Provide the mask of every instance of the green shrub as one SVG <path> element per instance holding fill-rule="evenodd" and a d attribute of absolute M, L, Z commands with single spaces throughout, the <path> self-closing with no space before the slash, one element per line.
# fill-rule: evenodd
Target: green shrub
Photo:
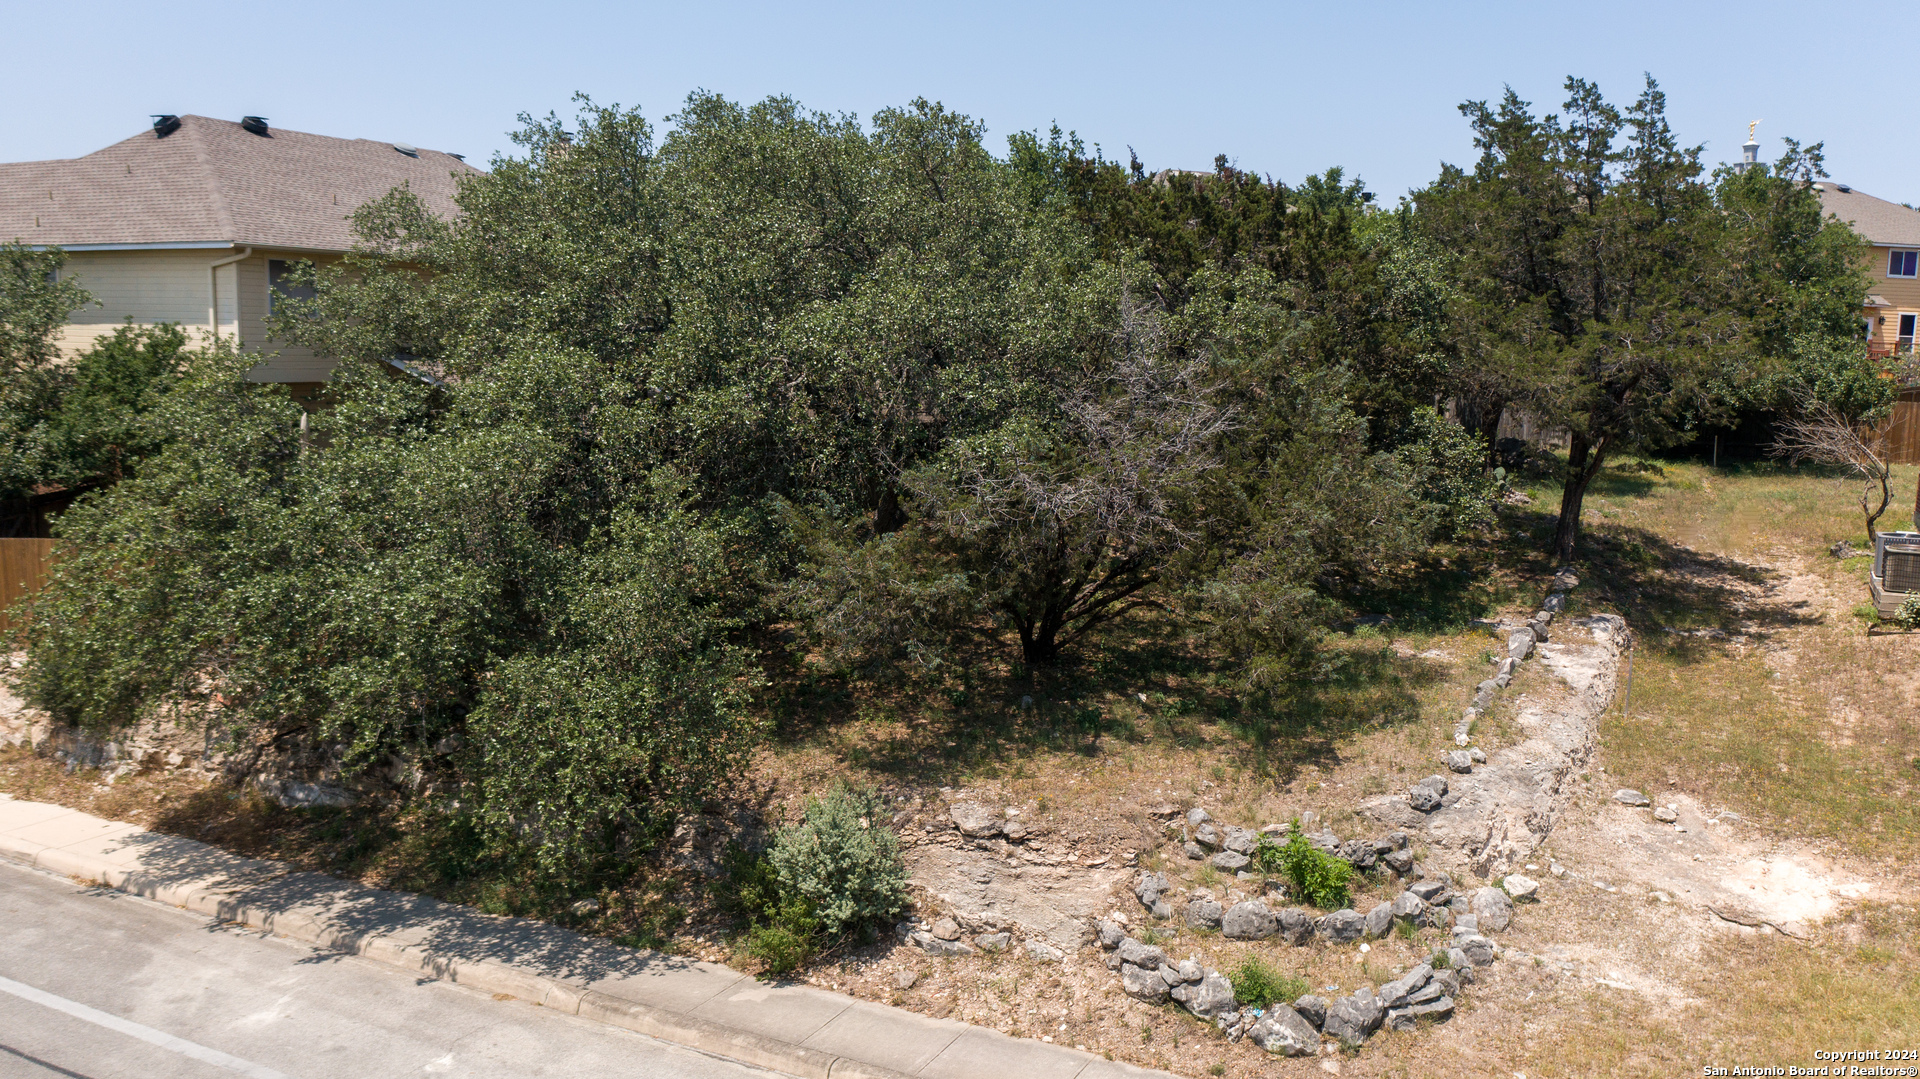
<path fill-rule="evenodd" d="M 748 923 L 739 941 L 742 952 L 762 962 L 764 975 L 783 976 L 806 964 L 824 945 L 821 923 L 810 901 L 782 880 L 769 857 L 736 846 L 730 848 L 725 858 L 726 874 L 714 889 L 716 902 L 722 910 Z"/>
<path fill-rule="evenodd" d="M 1277 1002 L 1289 1002 L 1307 993 L 1310 987 L 1306 979 L 1283 974 L 1258 956 L 1249 956 L 1239 967 L 1228 974 L 1237 1002 L 1243 1007 L 1268 1008 Z"/>
<path fill-rule="evenodd" d="M 1295 895 L 1321 909 L 1339 909 L 1350 904 L 1348 884 L 1353 872 L 1351 864 L 1312 845 L 1301 832 L 1297 819 L 1287 844 L 1278 845 L 1263 834 L 1257 842 L 1254 860 L 1263 872 L 1284 874 L 1292 883 Z"/>
<path fill-rule="evenodd" d="M 832 937 L 893 918 L 906 909 L 908 874 L 878 792 L 844 785 L 837 785 L 825 798 L 809 801 L 803 821 L 777 834 L 768 857 L 782 884 L 811 904 L 824 932 Z"/>
<path fill-rule="evenodd" d="M 1904 630 L 1913 630 L 1920 627 L 1920 594 L 1908 595 L 1888 621 Z"/>

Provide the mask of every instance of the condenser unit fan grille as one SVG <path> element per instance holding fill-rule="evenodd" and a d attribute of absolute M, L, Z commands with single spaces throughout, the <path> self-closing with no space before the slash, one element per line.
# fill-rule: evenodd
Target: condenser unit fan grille
<path fill-rule="evenodd" d="M 1920 592 L 1920 545 L 1904 545 L 1889 545 L 1885 553 L 1883 581 L 1887 591 L 1904 592 Z"/>

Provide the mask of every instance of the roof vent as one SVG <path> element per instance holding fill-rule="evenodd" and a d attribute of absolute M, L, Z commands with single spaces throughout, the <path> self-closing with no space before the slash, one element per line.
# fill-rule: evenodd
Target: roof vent
<path fill-rule="evenodd" d="M 266 137 L 271 137 L 267 118 L 256 116 L 244 116 L 241 121 L 241 125 L 244 130 L 257 136 Z"/>
<path fill-rule="evenodd" d="M 1851 186 L 1844 184 L 1836 184 L 1835 186 L 1838 191 L 1842 193 L 1851 193 Z"/>
<path fill-rule="evenodd" d="M 396 151 L 404 155 L 415 158 L 419 156 L 419 149 L 407 143 L 395 143 L 391 145 Z"/>
<path fill-rule="evenodd" d="M 447 156 L 453 157 L 453 158 L 464 162 L 466 158 L 464 154 L 454 153 L 448 153 Z"/>
<path fill-rule="evenodd" d="M 178 130 L 182 125 L 177 115 L 169 114 L 153 114 L 153 129 L 157 138 L 164 138 Z"/>

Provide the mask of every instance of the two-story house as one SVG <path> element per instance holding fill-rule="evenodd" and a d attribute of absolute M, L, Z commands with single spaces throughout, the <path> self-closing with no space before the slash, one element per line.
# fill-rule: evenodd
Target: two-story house
<path fill-rule="evenodd" d="M 1920 326 L 1920 211 L 1866 194 L 1841 183 L 1826 181 L 1817 185 L 1825 211 L 1847 223 L 1871 245 L 1866 265 L 1873 284 L 1863 304 L 1869 341 L 1876 356 L 1912 355 Z"/>
<path fill-rule="evenodd" d="M 273 128 L 259 116 L 230 121 L 191 115 L 162 115 L 144 132 L 77 159 L 0 164 L 0 238 L 39 247 L 58 246 L 70 254 L 61 276 L 73 278 L 100 303 L 76 311 L 58 339 L 63 351 L 80 350 L 130 317 L 136 324 L 178 323 L 191 334 L 218 334 L 263 357 L 252 377 L 309 388 L 327 378 L 331 362 L 304 350 L 279 347 L 267 337 L 266 322 L 288 264 L 303 258 L 325 263 L 350 249 L 355 239 L 347 216 L 362 204 L 405 184 L 435 212 L 451 217 L 459 178 L 479 174 L 458 155 L 376 140 L 336 138 Z"/>

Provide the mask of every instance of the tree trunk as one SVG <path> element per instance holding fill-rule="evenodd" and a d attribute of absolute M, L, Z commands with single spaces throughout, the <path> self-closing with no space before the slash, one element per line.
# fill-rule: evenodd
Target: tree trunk
<path fill-rule="evenodd" d="M 1490 470 L 1499 465 L 1497 446 L 1498 427 L 1506 404 L 1504 400 L 1485 400 L 1468 395 L 1456 398 L 1456 412 L 1458 420 L 1465 429 L 1481 436 L 1483 440 L 1485 460 L 1485 467 Z"/>
<path fill-rule="evenodd" d="M 902 528 L 907 522 L 907 516 L 901 507 L 896 487 L 889 482 L 883 489 L 876 509 L 874 526 L 876 534 L 889 534 Z"/>
<path fill-rule="evenodd" d="M 1597 445 L 1590 445 L 1584 433 L 1576 431 L 1571 433 L 1565 486 L 1553 544 L 1553 552 L 1557 565 L 1573 561 L 1579 538 L 1580 520 L 1584 494 L 1604 463 L 1607 440 L 1604 436 Z"/>

